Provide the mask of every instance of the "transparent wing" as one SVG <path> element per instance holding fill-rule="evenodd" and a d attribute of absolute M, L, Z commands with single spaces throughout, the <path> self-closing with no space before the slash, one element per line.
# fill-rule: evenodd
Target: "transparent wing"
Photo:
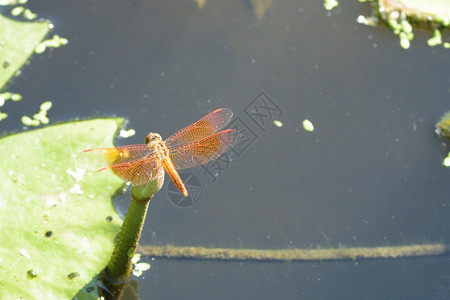
<path fill-rule="evenodd" d="M 194 123 L 178 131 L 165 140 L 165 143 L 168 148 L 171 148 L 191 143 L 200 140 L 217 132 L 223 128 L 231 119 L 233 115 L 232 111 L 227 108 L 222 108 L 215 110 Z"/>
<path fill-rule="evenodd" d="M 227 129 L 187 145 L 184 145 L 170 150 L 170 157 L 176 169 L 184 169 L 205 164 L 220 156 L 236 143 L 237 139 L 237 131 L 232 129 Z"/>
<path fill-rule="evenodd" d="M 133 145 L 120 146 L 113 148 L 97 148 L 84 150 L 83 152 L 89 152 L 93 151 L 102 154 L 109 165 L 118 164 L 127 162 L 142 158 L 148 155 L 152 152 L 148 146 L 144 144 L 137 144 Z"/>
<path fill-rule="evenodd" d="M 161 175 L 163 171 L 161 164 L 155 153 L 146 157 L 136 160 L 124 163 L 111 165 L 111 166 L 100 169 L 99 171 L 101 171 L 108 168 L 112 170 L 113 173 L 128 181 L 133 185 L 137 186 L 142 185 L 150 181 L 155 179 Z"/>
<path fill-rule="evenodd" d="M 82 152 L 88 152 L 93 151 L 101 153 L 104 157 L 109 166 L 101 168 L 97 171 L 102 171 L 106 169 L 111 169 L 113 173 L 130 182 L 134 185 L 141 185 L 147 182 L 155 179 L 158 175 L 158 171 L 161 167 L 161 165 L 156 154 L 151 151 L 147 145 L 143 144 L 138 144 L 134 145 L 129 145 L 112 148 L 102 148 L 88 149 Z"/>

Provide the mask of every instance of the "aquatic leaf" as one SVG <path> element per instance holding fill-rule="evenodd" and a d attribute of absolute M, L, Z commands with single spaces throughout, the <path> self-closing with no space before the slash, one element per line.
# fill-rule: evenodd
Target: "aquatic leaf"
<path fill-rule="evenodd" d="M 115 132 L 124 119 L 97 119 L 67 123 L 12 135 L 0 138 L 0 179 L 0 234 L 2 238 L 0 250 L 0 299 L 71 299 L 80 291 L 85 293 L 84 297 L 96 297 L 95 278 L 107 264 L 113 249 L 114 239 L 122 223 L 112 206 L 111 197 L 123 184 L 122 180 L 108 172 L 97 173 L 95 170 L 102 164 L 96 157 L 82 154 L 82 150 L 93 147 L 111 147 Z"/>
<path fill-rule="evenodd" d="M 27 60 L 41 40 L 45 37 L 49 30 L 49 21 L 39 22 L 18 22 L 5 17 L 0 14 L 0 90 L 4 86 L 9 79 L 16 73 Z"/>

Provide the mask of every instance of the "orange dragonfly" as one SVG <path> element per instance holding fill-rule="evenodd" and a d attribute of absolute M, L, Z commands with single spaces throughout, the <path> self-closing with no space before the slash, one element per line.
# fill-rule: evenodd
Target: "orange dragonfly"
<path fill-rule="evenodd" d="M 143 185 L 155 179 L 161 172 L 163 167 L 171 179 L 185 197 L 189 196 L 187 190 L 177 171 L 205 164 L 217 158 L 235 144 L 237 139 L 237 131 L 233 129 L 220 130 L 229 123 L 233 114 L 229 108 L 221 108 L 215 110 L 194 123 L 178 131 L 163 141 L 158 133 L 148 133 L 144 144 L 126 145 L 113 148 L 103 148 L 87 149 L 82 152 L 97 151 L 102 151 L 109 166 L 101 168 L 99 172 L 110 168 L 113 173 L 130 182 L 135 186 Z"/>

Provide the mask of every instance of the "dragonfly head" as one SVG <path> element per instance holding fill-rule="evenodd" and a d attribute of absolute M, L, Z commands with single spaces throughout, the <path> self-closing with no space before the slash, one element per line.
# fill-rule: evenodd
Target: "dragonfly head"
<path fill-rule="evenodd" d="M 156 141 L 162 141 L 162 140 L 161 136 L 157 133 L 150 132 L 146 137 L 145 142 L 146 145 L 150 145 L 152 143 Z"/>

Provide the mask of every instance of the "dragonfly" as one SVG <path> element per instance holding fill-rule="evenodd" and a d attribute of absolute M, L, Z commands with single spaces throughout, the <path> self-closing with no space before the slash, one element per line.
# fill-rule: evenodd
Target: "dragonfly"
<path fill-rule="evenodd" d="M 209 163 L 220 156 L 237 143 L 238 132 L 234 129 L 221 130 L 229 123 L 233 115 L 232 111 L 227 108 L 221 108 L 213 111 L 194 123 L 176 132 L 163 141 L 160 134 L 151 132 L 146 136 L 145 144 L 126 145 L 113 148 L 96 148 L 84 150 L 83 152 L 97 151 L 103 154 L 108 165 L 98 170 L 98 172 L 109 169 L 115 174 L 129 182 L 134 186 L 143 185 L 155 179 L 163 173 L 162 168 L 166 171 L 176 187 L 187 197 L 188 191 L 177 171 Z"/>

